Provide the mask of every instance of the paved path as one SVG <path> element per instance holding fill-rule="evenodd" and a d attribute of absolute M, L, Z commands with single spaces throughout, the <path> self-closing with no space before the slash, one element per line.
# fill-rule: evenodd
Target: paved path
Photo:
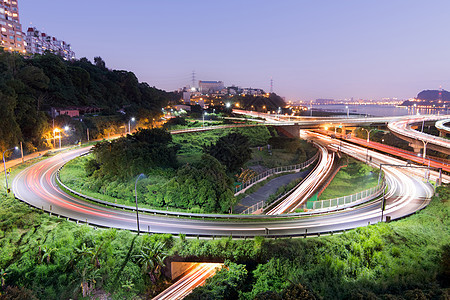
<path fill-rule="evenodd" d="M 255 192 L 249 195 L 244 198 L 234 207 L 233 212 L 237 214 L 242 213 L 246 209 L 251 206 L 263 200 L 267 200 L 270 195 L 275 193 L 278 189 L 280 187 L 288 184 L 292 181 L 299 178 L 304 178 L 311 170 L 305 170 L 307 171 L 296 172 L 298 173 L 289 174 L 278 177 L 271 180 L 263 186 L 261 187 Z"/>

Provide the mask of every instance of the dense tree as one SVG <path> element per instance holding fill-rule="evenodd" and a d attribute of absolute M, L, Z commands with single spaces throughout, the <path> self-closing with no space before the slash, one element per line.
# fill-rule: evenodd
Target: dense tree
<path fill-rule="evenodd" d="M 147 246 L 144 246 L 141 250 L 139 254 L 135 255 L 137 262 L 141 267 L 144 274 L 149 276 L 152 283 L 155 284 L 159 278 L 161 272 L 161 268 L 165 267 L 164 261 L 167 256 L 167 252 L 165 250 L 165 243 L 162 241 L 156 241 L 155 243 L 151 243 Z"/>
<path fill-rule="evenodd" d="M 207 153 L 214 157 L 226 166 L 228 172 L 235 172 L 239 170 L 243 165 L 247 161 L 251 158 L 251 151 L 249 141 L 247 137 L 239 133 L 234 132 L 222 137 L 213 145 L 205 146 L 204 148 L 206 153 Z"/>
<path fill-rule="evenodd" d="M 106 63 L 99 57 L 94 58 L 94 64 L 85 58 L 73 61 L 64 61 L 61 57 L 48 53 L 44 55 L 37 55 L 26 59 L 18 54 L 0 51 L 0 150 L 16 146 L 20 140 L 25 143 L 25 150 L 33 150 L 37 147 L 42 148 L 47 145 L 46 139 L 50 130 L 48 113 L 51 107 L 86 106 L 99 108 L 105 114 L 115 114 L 120 109 L 125 109 L 128 115 L 132 114 L 136 116 L 138 112 L 146 112 L 139 114 L 141 118 L 153 118 L 158 115 L 162 106 L 177 96 L 149 86 L 145 83 L 140 83 L 132 72 L 106 69 Z M 95 127 L 90 127 L 94 136 L 103 134 L 102 130 Z"/>
<path fill-rule="evenodd" d="M 234 103 L 238 103 L 241 108 L 248 110 L 253 110 L 265 112 L 272 111 L 278 111 L 279 108 L 283 108 L 287 105 L 281 97 L 274 93 L 271 93 L 267 96 L 255 96 L 251 95 L 235 96 L 229 100 Z"/>
<path fill-rule="evenodd" d="M 111 141 L 106 141 L 95 145 L 92 149 L 96 162 L 89 162 L 86 166 L 86 170 L 89 175 L 95 172 L 96 176 L 111 178 L 113 177 L 124 178 L 130 178 L 138 174 L 148 172 L 150 169 L 159 167 L 166 168 L 177 167 L 177 162 L 176 157 L 177 147 L 172 142 L 172 136 L 166 131 L 162 129 L 156 128 L 154 129 L 140 129 L 134 134 Z"/>

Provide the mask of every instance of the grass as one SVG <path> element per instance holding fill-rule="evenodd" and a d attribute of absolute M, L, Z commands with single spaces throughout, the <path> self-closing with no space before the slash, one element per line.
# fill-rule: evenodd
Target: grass
<path fill-rule="evenodd" d="M 31 208 L 9 196 L 0 195 L 0 269 L 5 270 L 5 285 L 27 288 L 40 299 L 58 299 L 79 298 L 84 260 L 72 263 L 83 244 L 95 248 L 102 244 L 99 256 L 99 271 L 95 283 L 95 289 L 111 293 L 113 298 L 145 298 L 165 286 L 150 285 L 145 279 L 148 275 L 141 272 L 140 267 L 132 257 L 144 246 L 149 245 L 158 240 L 165 240 L 167 250 L 171 257 L 200 261 L 222 261 L 226 259 L 245 265 L 248 275 L 239 291 L 239 299 L 252 299 L 261 292 L 270 290 L 279 294 L 292 288 L 290 282 L 303 285 L 307 290 L 324 299 L 448 299 L 450 252 L 450 187 L 441 187 L 427 208 L 405 219 L 389 223 L 383 223 L 351 230 L 339 235 L 306 239 L 284 239 L 270 240 L 262 238 L 235 241 L 231 237 L 212 240 L 184 239 L 173 239 L 168 235 L 140 235 L 132 247 L 135 235 L 127 231 L 111 229 L 98 229 L 76 224 L 47 215 Z M 41 260 L 45 249 L 56 249 L 48 263 Z M 28 165 L 24 164 L 13 169 L 13 176 Z M 133 254 L 127 263 L 127 253 Z M 210 299 L 221 297 L 217 294 Z"/>
<path fill-rule="evenodd" d="M 298 154 L 284 149 L 272 149 L 272 155 L 267 151 L 267 147 L 263 147 L 261 152 L 258 148 L 252 148 L 252 156 L 251 160 L 246 163 L 244 168 L 248 168 L 254 166 L 262 166 L 268 168 L 268 169 L 282 166 L 286 166 L 301 163 L 305 160 L 301 159 L 300 161 Z"/>
<path fill-rule="evenodd" d="M 235 249 L 231 254 L 224 249 L 223 243 L 211 248 L 211 243 L 200 241 L 191 241 L 176 252 L 183 256 L 194 253 L 198 256 L 204 256 L 210 251 L 214 252 L 216 257 L 224 257 L 245 265 L 248 271 L 248 275 L 243 286 L 234 292 L 240 296 L 235 299 L 268 299 L 261 294 L 259 298 L 255 298 L 258 294 L 270 291 L 279 295 L 293 290 L 300 284 L 317 298 L 302 298 L 300 294 L 289 299 L 449 299 L 450 259 L 450 187 L 439 188 L 440 197 L 435 197 L 427 208 L 405 219 L 389 223 L 382 223 L 350 230 L 339 235 L 305 239 L 289 239 L 267 240 L 260 238 L 254 238 L 254 246 L 249 253 L 247 248 L 242 247 L 242 243 L 230 240 L 227 247 Z M 221 298 L 220 290 L 208 287 L 218 294 L 209 295 L 210 298 Z M 282 299 L 272 295 L 271 299 Z"/>
<path fill-rule="evenodd" d="M 375 169 L 363 163 L 350 158 L 349 160 L 348 166 L 341 168 L 328 186 L 319 197 L 320 200 L 328 199 L 332 199 L 357 193 L 366 190 L 375 186 L 378 184 L 378 170 Z"/>

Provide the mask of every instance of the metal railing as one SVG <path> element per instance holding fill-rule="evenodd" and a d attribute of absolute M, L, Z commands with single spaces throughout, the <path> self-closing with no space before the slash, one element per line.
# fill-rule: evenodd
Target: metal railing
<path fill-rule="evenodd" d="M 240 214 L 252 214 L 257 211 L 261 209 L 265 208 L 266 204 L 266 203 L 264 200 L 257 203 L 256 204 L 249 207 Z"/>
<path fill-rule="evenodd" d="M 315 155 L 308 160 L 304 162 L 299 164 L 279 167 L 276 167 L 265 171 L 238 186 L 235 187 L 235 196 L 239 194 L 252 186 L 257 183 L 264 180 L 269 177 L 273 175 L 282 173 L 291 172 L 295 171 L 296 172 L 303 169 L 308 167 L 315 161 L 316 161 L 319 155 L 319 151 Z"/>
<path fill-rule="evenodd" d="M 373 199 L 377 197 L 382 193 L 384 188 L 386 188 L 386 183 L 383 175 L 381 182 L 376 186 L 366 190 L 350 195 L 337 198 L 315 201 L 309 201 L 302 207 L 310 210 L 306 213 L 298 213 L 295 215 L 308 215 L 315 212 L 311 210 L 322 210 L 322 212 L 326 212 L 334 210 L 341 209 L 363 203 Z M 257 211 L 264 208 L 268 205 L 265 200 L 263 200 L 249 207 L 240 214 L 252 214 Z M 292 190 L 279 196 L 276 200 L 270 203 L 273 203 L 278 201 L 290 193 Z M 311 203 L 313 203 L 313 207 L 311 208 L 307 206 Z M 321 203 L 319 205 L 315 203 Z"/>
<path fill-rule="evenodd" d="M 341 208 L 358 203 L 361 203 L 373 199 L 378 196 L 382 193 L 386 186 L 385 181 L 383 180 L 376 186 L 368 189 L 351 195 L 330 199 L 314 201 L 308 201 L 305 208 L 314 210 L 319 209 Z"/>

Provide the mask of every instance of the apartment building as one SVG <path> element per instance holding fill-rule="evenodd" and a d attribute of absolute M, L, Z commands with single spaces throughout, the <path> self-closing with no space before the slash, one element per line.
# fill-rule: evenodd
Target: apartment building
<path fill-rule="evenodd" d="M 1 42 L 1 46 L 6 50 L 10 51 L 25 52 L 24 38 L 21 25 L 19 21 L 19 12 L 17 0 L 0 0 L 0 22 Z"/>
<path fill-rule="evenodd" d="M 75 59 L 75 54 L 72 50 L 70 44 L 67 43 L 38 30 L 36 27 L 29 27 L 26 34 L 25 38 L 26 44 L 25 48 L 27 53 L 34 54 L 42 54 L 48 51 L 61 56 L 66 60 L 70 60 Z"/>

